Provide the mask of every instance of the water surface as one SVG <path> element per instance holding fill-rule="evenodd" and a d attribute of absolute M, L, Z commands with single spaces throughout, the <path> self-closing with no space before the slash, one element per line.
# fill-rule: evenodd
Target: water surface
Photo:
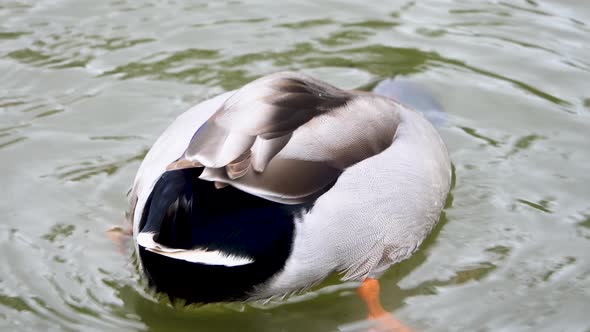
<path fill-rule="evenodd" d="M 125 194 L 147 149 L 173 118 L 197 102 L 277 70 L 301 70 L 345 88 L 368 88 L 383 78 L 400 75 L 430 88 L 450 116 L 446 127 L 441 129 L 455 165 L 456 183 L 441 223 L 415 256 L 391 269 L 382 279 L 383 304 L 390 312 L 420 331 L 590 331 L 590 291 L 590 5 L 583 1 L 288 1 L 157 1 L 1 0 L 0 5 L 0 253 L 0 331 L 330 331 L 345 329 L 366 316 L 352 284 L 328 283 L 307 295 L 271 305 L 214 305 L 197 308 L 172 308 L 167 300 L 154 298 L 136 272 L 129 250 L 121 255 L 103 234 L 108 227 L 121 223 L 126 205 Z"/>

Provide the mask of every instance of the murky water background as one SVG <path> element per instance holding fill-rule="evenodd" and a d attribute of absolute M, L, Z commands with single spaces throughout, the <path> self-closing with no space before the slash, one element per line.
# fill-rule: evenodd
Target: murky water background
<path fill-rule="evenodd" d="M 590 5 L 585 1 L 466 1 L 158 1 L 0 0 L 0 330 L 6 331 L 333 331 L 365 318 L 365 309 L 356 297 L 353 284 L 330 284 L 299 298 L 269 306 L 231 304 L 173 310 L 166 300 L 154 300 L 136 273 L 128 251 L 121 256 L 104 234 L 105 229 L 121 222 L 126 203 L 125 193 L 146 150 L 174 117 L 197 102 L 276 70 L 303 70 L 345 88 L 369 87 L 380 79 L 394 75 L 405 76 L 430 88 L 447 110 L 450 120 L 442 131 L 457 169 L 451 203 L 439 227 L 414 257 L 390 270 L 382 280 L 384 306 L 418 331 L 590 331 Z"/>

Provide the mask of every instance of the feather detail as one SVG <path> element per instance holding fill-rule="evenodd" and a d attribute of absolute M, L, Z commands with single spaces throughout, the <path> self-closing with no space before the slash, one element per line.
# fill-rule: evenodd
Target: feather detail
<path fill-rule="evenodd" d="M 186 159 L 182 158 L 181 158 L 169 164 L 166 168 L 167 171 L 174 170 L 190 168 L 201 167 L 204 166 L 197 161 L 190 161 Z"/>
<path fill-rule="evenodd" d="M 347 167 L 381 152 L 392 144 L 399 117 L 394 111 L 394 102 L 386 98 L 365 94 L 354 97 L 349 93 L 303 75 L 290 73 L 277 73 L 260 79 L 246 85 L 225 101 L 217 112 L 195 133 L 182 157 L 176 163 L 182 166 L 193 163 L 206 166 L 201 179 L 226 183 L 254 195 L 273 201 L 288 204 L 299 204 L 326 191 Z"/>
<path fill-rule="evenodd" d="M 197 162 L 207 167 L 218 168 L 223 167 L 227 165 L 238 158 L 249 149 L 254 144 L 256 137 L 251 135 L 244 134 L 219 125 L 210 119 L 196 132 L 191 141 L 182 158 L 192 162 Z"/>
<path fill-rule="evenodd" d="M 319 185 L 311 185 L 311 181 L 304 178 L 310 175 L 296 171 L 293 175 L 284 172 L 277 174 L 277 167 L 270 173 L 301 182 L 297 187 L 287 183 L 286 188 L 294 188 L 293 192 L 271 189 L 279 186 L 275 183 L 281 177 L 259 176 L 246 176 L 253 173 L 267 174 L 267 168 L 282 150 L 289 144 L 295 131 L 315 117 L 343 106 L 352 98 L 352 94 L 302 74 L 284 72 L 267 76 L 254 81 L 239 89 L 222 104 L 214 115 L 205 122 L 194 134 L 182 156 L 175 162 L 168 166 L 168 170 L 202 166 L 206 168 L 201 178 L 230 184 L 244 188 L 252 188 L 249 192 L 279 202 L 300 203 L 302 198 L 318 192 L 332 184 L 339 172 L 328 165 L 317 165 L 313 167 L 305 167 L 307 171 L 314 169 L 319 171 L 318 175 L 332 174 L 325 179 L 320 179 Z M 290 171 L 298 165 L 298 161 L 283 158 L 280 164 Z M 317 180 L 318 176 L 311 174 L 311 178 Z M 217 171 L 225 168 L 225 172 Z"/>
<path fill-rule="evenodd" d="M 221 265 L 229 267 L 239 266 L 253 263 L 255 261 L 248 257 L 238 256 L 215 250 L 208 250 L 204 248 L 197 248 L 188 250 L 184 249 L 170 248 L 154 241 L 154 236 L 158 233 L 150 232 L 141 232 L 137 237 L 137 243 L 149 251 L 172 258 L 195 263 L 199 263 L 209 265 Z"/>
<path fill-rule="evenodd" d="M 248 171 L 250 167 L 251 163 L 250 161 L 251 157 L 251 151 L 247 149 L 244 153 L 235 160 L 225 166 L 227 175 L 232 180 L 239 178 L 245 175 Z"/>
<path fill-rule="evenodd" d="M 288 204 L 297 204 L 302 203 L 313 197 L 322 193 L 337 179 L 341 171 L 322 163 L 307 161 L 275 158 L 268 166 L 263 173 L 249 172 L 243 176 L 233 180 L 229 178 L 226 171 L 222 168 L 205 168 L 198 178 L 209 181 L 228 183 L 234 187 L 248 193 L 273 201 Z"/>
<path fill-rule="evenodd" d="M 252 165 L 254 170 L 259 173 L 263 172 L 266 167 L 271 160 L 273 158 L 284 148 L 292 137 L 292 133 L 274 138 L 265 139 L 261 137 L 258 137 L 252 149 Z"/>
<path fill-rule="evenodd" d="M 318 195 L 331 186 L 345 168 L 384 149 L 391 144 L 397 120 L 391 111 L 392 103 L 375 97 L 368 95 L 354 98 L 351 93 L 301 74 L 285 72 L 270 75 L 249 83 L 229 97 L 212 117 L 194 134 L 183 155 L 177 163 L 182 166 L 194 164 L 205 166 L 201 179 L 226 183 L 246 192 L 274 201 L 289 204 L 296 204 Z M 375 122 L 365 123 L 367 113 L 378 113 Z M 369 100 L 362 102 L 353 102 L 359 98 Z M 348 104 L 358 106 L 349 109 Z"/>
<path fill-rule="evenodd" d="M 198 161 L 207 167 L 218 168 L 226 165 L 236 159 L 253 145 L 257 136 L 268 139 L 286 136 L 284 140 L 278 140 L 277 148 L 271 148 L 267 151 L 275 151 L 269 154 L 270 158 L 261 158 L 257 168 L 260 169 L 283 147 L 288 143 L 290 133 L 317 115 L 343 105 L 352 97 L 349 93 L 304 75 L 294 73 L 285 72 L 263 77 L 244 86 L 228 99 L 214 115 L 195 133 L 183 157 L 191 161 Z"/>
<path fill-rule="evenodd" d="M 227 183 L 219 182 L 220 181 L 216 181 L 215 180 L 214 185 L 216 189 L 221 189 L 227 187 L 228 185 Z"/>

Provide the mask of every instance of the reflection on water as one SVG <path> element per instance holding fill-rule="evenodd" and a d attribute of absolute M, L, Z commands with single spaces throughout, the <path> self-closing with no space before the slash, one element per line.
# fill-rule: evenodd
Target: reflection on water
<path fill-rule="evenodd" d="M 590 209 L 588 135 L 590 124 L 589 63 L 585 46 L 590 42 L 590 8 L 584 2 L 562 1 L 471 2 L 467 1 L 319 2 L 211 2 L 7 0 L 0 5 L 0 177 L 4 190 L 0 192 L 0 251 L 6 263 L 0 266 L 0 330 L 148 331 L 298 331 L 355 330 L 366 313 L 355 295 L 355 283 L 339 284 L 335 276 L 312 291 L 280 302 L 183 307 L 151 292 L 136 271 L 130 247 L 122 256 L 104 236 L 105 229 L 122 222 L 127 192 L 139 164 L 150 145 L 175 116 L 197 102 L 276 70 L 302 70 L 346 88 L 369 89 L 386 77 L 399 75 L 429 87 L 449 114 L 448 124 L 441 130 L 454 162 L 455 184 L 440 223 L 415 256 L 393 267 L 382 279 L 383 305 L 410 326 L 427 331 L 511 330 L 526 331 L 582 331 L 590 329 L 585 308 L 590 300 Z"/>

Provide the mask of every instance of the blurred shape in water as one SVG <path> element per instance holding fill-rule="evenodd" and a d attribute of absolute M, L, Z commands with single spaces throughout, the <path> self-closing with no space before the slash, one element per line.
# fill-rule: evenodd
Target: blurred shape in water
<path fill-rule="evenodd" d="M 403 104 L 423 113 L 427 119 L 437 127 L 445 125 L 448 119 L 441 105 L 427 88 L 408 79 L 402 78 L 392 78 L 381 81 L 373 90 L 374 93 L 391 98 Z"/>

